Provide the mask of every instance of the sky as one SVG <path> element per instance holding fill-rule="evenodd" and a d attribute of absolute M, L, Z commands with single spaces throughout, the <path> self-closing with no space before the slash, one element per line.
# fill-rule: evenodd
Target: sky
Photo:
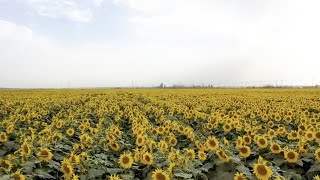
<path fill-rule="evenodd" d="M 320 84 L 320 10 L 320 0 L 270 0 L 266 1 L 260 0 L 109 0 L 0 0 L 0 87 L 9 88 L 47 88 L 108 87 L 153 86 L 158 85 L 162 82 L 169 86 L 174 84 L 195 85 L 211 84 L 216 85 L 245 85 L 251 82 L 258 84 L 311 85 Z"/>

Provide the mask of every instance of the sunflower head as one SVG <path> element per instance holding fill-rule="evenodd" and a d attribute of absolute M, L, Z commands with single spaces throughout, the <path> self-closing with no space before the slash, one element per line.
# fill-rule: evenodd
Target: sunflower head
<path fill-rule="evenodd" d="M 203 151 L 199 151 L 198 154 L 198 158 L 203 161 L 206 160 L 207 156 L 207 154 Z"/>
<path fill-rule="evenodd" d="M 45 161 L 48 161 L 52 159 L 53 155 L 50 149 L 46 148 L 42 148 L 37 154 L 38 159 Z"/>
<path fill-rule="evenodd" d="M 142 156 L 142 163 L 146 165 L 150 165 L 153 164 L 153 155 L 151 153 L 147 152 L 145 152 Z"/>
<path fill-rule="evenodd" d="M 6 142 L 8 139 L 7 134 L 5 132 L 1 132 L 0 135 L 0 142 Z"/>
<path fill-rule="evenodd" d="M 25 141 L 21 146 L 21 155 L 27 157 L 31 156 L 31 148 L 29 144 Z"/>
<path fill-rule="evenodd" d="M 68 159 L 64 159 L 62 163 L 61 164 L 61 171 L 63 172 L 66 179 L 70 179 L 72 177 L 73 173 L 73 168 L 71 163 Z"/>
<path fill-rule="evenodd" d="M 208 137 L 208 138 L 206 142 L 206 144 L 209 150 L 215 151 L 216 150 L 219 148 L 219 142 L 216 137 L 212 136 Z"/>
<path fill-rule="evenodd" d="M 109 175 L 109 180 L 122 180 L 119 175 L 111 175 L 110 177 Z"/>
<path fill-rule="evenodd" d="M 270 167 L 269 167 L 265 164 L 257 162 L 259 163 L 255 164 L 254 165 L 254 173 L 257 178 L 257 179 L 261 180 L 265 180 L 270 179 L 272 175 L 272 171 Z"/>
<path fill-rule="evenodd" d="M 16 180 L 25 180 L 25 176 L 23 174 L 22 175 L 20 171 L 16 171 L 16 172 L 11 174 L 10 177 Z"/>
<path fill-rule="evenodd" d="M 167 172 L 166 172 L 161 169 L 156 169 L 152 174 L 152 180 L 169 180 L 170 178 Z"/>
<path fill-rule="evenodd" d="M 125 153 L 121 154 L 121 155 L 119 159 L 119 162 L 120 166 L 126 169 L 128 169 L 132 167 L 133 162 L 133 158 L 131 154 L 132 153 Z"/>
<path fill-rule="evenodd" d="M 299 159 L 299 154 L 293 150 L 292 150 L 288 149 L 290 150 L 285 151 L 284 156 L 286 160 L 290 163 L 297 163 Z"/>
<path fill-rule="evenodd" d="M 270 148 L 271 152 L 275 154 L 278 154 L 283 151 L 282 150 L 281 146 L 277 143 L 274 143 L 272 144 L 271 144 Z"/>
<path fill-rule="evenodd" d="M 7 170 L 8 171 L 13 167 L 12 163 L 8 160 L 0 160 L 0 166 Z"/>
<path fill-rule="evenodd" d="M 247 179 L 246 176 L 242 173 L 237 172 L 234 176 L 234 180 L 246 180 Z"/>
<path fill-rule="evenodd" d="M 239 147 L 239 152 L 241 157 L 246 158 L 250 156 L 251 152 L 251 151 L 250 147 L 246 146 L 241 146 L 243 147 Z"/>
<path fill-rule="evenodd" d="M 66 134 L 70 137 L 72 137 L 74 134 L 74 129 L 73 128 L 69 128 L 68 130 L 67 128 Z"/>

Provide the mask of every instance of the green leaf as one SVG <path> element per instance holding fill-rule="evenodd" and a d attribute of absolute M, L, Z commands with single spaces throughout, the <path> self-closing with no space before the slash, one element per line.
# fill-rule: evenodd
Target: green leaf
<path fill-rule="evenodd" d="M 28 174 L 32 173 L 34 168 L 35 168 L 35 163 L 31 161 L 29 161 L 21 165 L 24 167 L 26 173 Z"/>
<path fill-rule="evenodd" d="M 107 172 L 111 174 L 117 174 L 123 172 L 124 170 L 120 168 L 106 168 L 106 172 Z"/>
<path fill-rule="evenodd" d="M 0 175 L 0 179 L 3 180 L 11 180 L 13 179 L 9 176 L 11 175 L 4 175 L 1 177 Z"/>
<path fill-rule="evenodd" d="M 303 162 L 300 160 L 298 160 L 297 163 L 299 166 L 303 167 Z"/>
<path fill-rule="evenodd" d="M 177 177 L 181 177 L 187 179 L 192 178 L 192 174 L 186 173 L 175 173 L 174 175 Z"/>
<path fill-rule="evenodd" d="M 8 151 L 2 150 L 0 150 L 0 156 L 4 156 L 4 154 Z"/>
<path fill-rule="evenodd" d="M 101 176 L 102 175 L 106 172 L 105 171 L 101 169 L 89 169 L 88 174 L 88 179 L 89 179 Z"/>
<path fill-rule="evenodd" d="M 134 174 L 124 174 L 120 176 L 122 177 L 121 178 L 124 180 L 130 180 L 134 179 Z"/>
<path fill-rule="evenodd" d="M 249 175 L 250 174 L 251 175 L 249 168 L 248 168 L 243 165 L 240 165 L 235 168 L 240 172 L 245 173 L 243 174 Z"/>
<path fill-rule="evenodd" d="M 316 164 L 312 166 L 307 172 L 310 173 L 308 172 L 313 172 L 320 171 L 320 164 Z"/>
<path fill-rule="evenodd" d="M 40 169 L 36 169 L 35 172 L 36 176 L 37 176 L 44 179 L 57 179 L 55 177 L 44 171 Z"/>
<path fill-rule="evenodd" d="M 215 165 L 212 163 L 207 163 L 205 164 L 201 167 L 202 172 L 203 171 L 208 172 L 210 168 L 211 168 Z"/>
<path fill-rule="evenodd" d="M 55 161 L 51 161 L 53 160 L 49 161 L 48 166 L 48 167 L 53 168 L 59 171 L 60 171 L 60 163 Z"/>
<path fill-rule="evenodd" d="M 273 160 L 274 164 L 279 167 L 285 162 L 284 159 L 277 158 Z"/>

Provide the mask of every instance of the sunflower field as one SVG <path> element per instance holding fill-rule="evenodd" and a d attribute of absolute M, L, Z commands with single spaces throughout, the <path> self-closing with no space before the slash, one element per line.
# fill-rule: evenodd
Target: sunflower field
<path fill-rule="evenodd" d="M 71 180 L 99 179 L 120 180 L 141 179 L 164 180 L 174 179 L 225 180 L 238 180 L 251 179 L 268 180 L 293 179 L 300 180 L 311 179 L 320 180 L 320 89 L 132 89 L 82 90 L 0 90 L 0 179 L 8 180 L 41 179 L 66 179 Z"/>

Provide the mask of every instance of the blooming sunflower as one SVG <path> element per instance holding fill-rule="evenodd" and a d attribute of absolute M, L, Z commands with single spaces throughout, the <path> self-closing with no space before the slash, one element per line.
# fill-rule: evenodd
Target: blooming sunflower
<path fill-rule="evenodd" d="M 272 172 L 271 168 L 266 165 L 266 163 L 261 163 L 257 162 L 259 163 L 254 164 L 254 173 L 256 177 L 260 180 L 270 180 L 268 179 L 272 176 Z"/>
<path fill-rule="evenodd" d="M 133 162 L 133 158 L 131 154 L 132 153 L 125 153 L 121 154 L 121 155 L 119 159 L 119 162 L 120 166 L 126 169 L 128 169 L 132 167 Z"/>
<path fill-rule="evenodd" d="M 61 171 L 63 172 L 66 179 L 70 179 L 72 177 L 73 173 L 73 168 L 71 163 L 68 159 L 64 159 L 61 164 Z"/>
<path fill-rule="evenodd" d="M 121 180 L 120 176 L 118 175 L 111 175 L 110 177 L 109 175 L 109 180 Z"/>
<path fill-rule="evenodd" d="M 206 142 L 206 144 L 209 150 L 215 151 L 216 150 L 219 148 L 219 143 L 217 139 L 215 138 L 217 137 L 212 136 L 208 137 L 208 138 Z"/>
<path fill-rule="evenodd" d="M 23 174 L 22 175 L 20 171 L 17 171 L 13 173 L 9 176 L 12 178 L 16 180 L 25 180 L 25 176 Z"/>
<path fill-rule="evenodd" d="M 221 160 L 226 163 L 230 161 L 230 157 L 221 149 L 220 149 L 216 151 L 216 153 L 220 160 Z"/>
<path fill-rule="evenodd" d="M 318 148 L 315 152 L 314 154 L 316 158 L 318 161 L 319 163 L 320 161 L 320 148 Z"/>
<path fill-rule="evenodd" d="M 268 140 L 264 137 L 260 136 L 257 138 L 257 142 L 256 142 L 259 148 L 262 149 L 266 148 L 268 145 Z"/>
<path fill-rule="evenodd" d="M 12 163 L 8 160 L 0 160 L 0 166 L 7 170 L 8 171 L 13 167 Z"/>
<path fill-rule="evenodd" d="M 239 148 L 239 152 L 241 157 L 246 158 L 250 156 L 251 152 L 251 151 L 250 147 L 246 146 L 243 146 Z"/>
<path fill-rule="evenodd" d="M 306 140 L 311 141 L 315 139 L 315 133 L 312 131 L 308 130 L 305 135 Z"/>
<path fill-rule="evenodd" d="M 151 153 L 147 152 L 145 152 L 142 156 L 142 163 L 146 165 L 150 165 L 153 164 L 153 155 Z"/>
<path fill-rule="evenodd" d="M 52 159 L 53 155 L 50 149 L 46 148 L 42 148 L 37 154 L 38 159 L 45 161 L 48 161 Z"/>
<path fill-rule="evenodd" d="M 242 173 L 237 172 L 234 176 L 234 180 L 246 180 L 247 179 L 246 176 Z"/>
<path fill-rule="evenodd" d="M 195 151 L 192 149 L 186 149 L 186 154 L 189 158 L 194 159 L 195 159 Z"/>
<path fill-rule="evenodd" d="M 73 128 L 69 128 L 68 130 L 67 128 L 66 134 L 70 137 L 72 137 L 74 134 L 74 129 Z"/>
<path fill-rule="evenodd" d="M 8 140 L 7 135 L 5 132 L 1 132 L 0 135 L 0 142 L 6 142 Z"/>
<path fill-rule="evenodd" d="M 170 180 L 170 178 L 167 172 L 166 172 L 161 169 L 156 169 L 152 174 L 152 180 Z"/>
<path fill-rule="evenodd" d="M 117 143 L 112 141 L 111 140 L 108 144 L 110 148 L 114 151 L 119 151 L 120 149 L 120 145 Z"/>
<path fill-rule="evenodd" d="M 136 145 L 140 147 L 143 146 L 146 140 L 146 137 L 144 136 L 139 135 L 136 140 Z"/>
<path fill-rule="evenodd" d="M 284 154 L 285 159 L 290 163 L 297 163 L 297 162 L 299 158 L 299 154 L 293 150 L 289 150 L 291 149 L 287 150 L 286 150 Z"/>
<path fill-rule="evenodd" d="M 274 144 L 271 144 L 270 148 L 271 152 L 275 154 L 279 154 L 282 150 L 281 146 L 277 143 L 272 143 Z"/>
<path fill-rule="evenodd" d="M 21 146 L 20 149 L 21 147 L 21 152 L 20 152 L 22 156 L 28 157 L 31 156 L 31 149 L 29 144 L 25 141 Z"/>
<path fill-rule="evenodd" d="M 207 156 L 207 154 L 203 151 L 198 151 L 198 158 L 203 161 L 206 160 Z"/>
<path fill-rule="evenodd" d="M 313 180 L 320 180 L 320 176 L 318 175 L 317 175 L 313 177 Z"/>

